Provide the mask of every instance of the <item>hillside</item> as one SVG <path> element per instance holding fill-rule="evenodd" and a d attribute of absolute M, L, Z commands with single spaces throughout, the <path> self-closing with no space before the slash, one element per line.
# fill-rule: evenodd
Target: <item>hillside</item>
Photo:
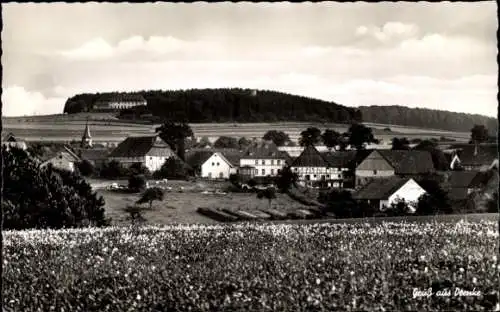
<path fill-rule="evenodd" d="M 440 129 L 454 131 L 469 132 L 475 124 L 485 125 L 493 136 L 497 131 L 497 120 L 491 117 L 446 111 L 417 108 L 411 108 L 399 106 L 359 106 L 364 121 L 373 123 L 403 125 L 411 127 L 415 127 L 427 129 Z"/>
<path fill-rule="evenodd" d="M 325 121 L 341 123 L 349 123 L 355 120 L 361 120 L 361 116 L 357 109 L 347 107 L 331 102 L 272 91 L 259 91 L 254 95 L 250 89 L 197 89 L 177 91 L 142 91 L 134 93 L 143 96 L 147 102 L 147 110 L 139 113 L 150 113 L 157 118 L 171 118 L 177 120 L 185 120 L 196 123 L 203 122 L 223 122 L 227 121 L 242 122 L 304 121 Z M 92 111 L 96 102 L 103 96 L 109 96 L 109 94 L 79 94 L 67 100 L 64 110 L 65 113 L 76 113 L 86 111 Z"/>
<path fill-rule="evenodd" d="M 124 118 L 133 115 L 143 115 L 149 113 L 153 116 L 147 118 L 155 122 L 159 122 L 163 119 L 185 120 L 192 123 L 231 122 L 274 122 L 278 121 L 323 122 L 346 124 L 356 120 L 364 122 L 432 129 L 467 132 L 476 124 L 485 125 L 494 135 L 497 130 L 497 120 L 486 116 L 418 108 L 410 108 L 399 106 L 375 106 L 355 108 L 347 107 L 336 103 L 273 91 L 257 91 L 254 95 L 250 89 L 200 89 L 169 91 L 143 91 L 132 93 L 144 96 L 148 104 L 147 109 L 122 111 L 119 117 Z M 78 94 L 68 99 L 63 112 L 71 114 L 94 110 L 95 103 L 104 96 L 115 95 L 119 93 L 98 93 L 94 94 Z"/>

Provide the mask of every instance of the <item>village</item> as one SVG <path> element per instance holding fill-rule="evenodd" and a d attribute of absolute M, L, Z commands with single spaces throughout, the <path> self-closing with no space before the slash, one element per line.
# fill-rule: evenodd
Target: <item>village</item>
<path fill-rule="evenodd" d="M 234 138 L 222 136 L 212 142 L 206 138 L 193 135 L 185 139 L 183 153 L 179 153 L 156 133 L 152 135 L 130 136 L 118 144 L 94 142 L 88 119 L 81 138 L 65 143 L 27 142 L 11 133 L 5 135 L 1 144 L 31 151 L 42 167 L 50 164 L 55 168 L 78 173 L 86 177 L 92 188 L 105 198 L 107 213 L 123 221 L 123 212 L 140 214 L 137 200 L 140 193 L 149 188 L 160 189 L 168 195 L 155 203 L 155 211 L 170 211 L 161 218 L 152 219 L 162 223 L 179 222 L 183 223 L 224 221 L 278 220 L 334 217 L 393 216 L 390 208 L 404 201 L 407 215 L 415 214 L 420 199 L 428 192 L 425 185 L 430 176 L 438 177 L 438 184 L 446 193 L 450 207 L 448 213 L 471 213 L 488 211 L 488 203 L 493 199 L 498 181 L 498 158 L 497 145 L 493 143 L 462 143 L 420 139 L 410 142 L 405 138 L 394 138 L 391 144 L 364 143 L 361 147 L 348 146 L 325 146 L 320 133 L 309 143 L 306 138 L 319 129 L 304 128 L 302 142 L 294 142 L 283 132 L 270 131 L 261 138 Z M 282 179 L 285 171 L 289 172 L 291 187 L 280 193 L 277 180 Z M 326 209 L 332 201 L 347 207 L 354 202 L 357 208 L 350 211 Z M 349 195 L 349 204 L 341 197 L 323 198 L 330 192 Z M 139 105 L 135 102 L 116 104 L 117 108 Z M 271 139 L 274 134 L 288 139 L 278 139 L 280 147 Z M 268 198 L 268 204 L 258 198 Z M 140 183 L 136 188 L 130 183 Z"/>

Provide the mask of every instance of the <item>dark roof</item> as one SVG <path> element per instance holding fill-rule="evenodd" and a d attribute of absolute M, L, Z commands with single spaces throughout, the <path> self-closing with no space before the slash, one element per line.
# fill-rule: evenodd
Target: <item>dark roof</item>
<path fill-rule="evenodd" d="M 327 167 L 328 165 L 327 161 L 323 157 L 323 156 L 314 146 L 310 145 L 305 148 L 302 152 L 292 163 L 291 167 Z"/>
<path fill-rule="evenodd" d="M 91 149 L 82 149 L 80 152 L 80 158 L 92 161 L 97 160 L 103 160 L 107 159 L 108 155 L 110 154 L 110 150 L 108 149 L 102 148 L 96 149 L 98 148 L 95 148 Z"/>
<path fill-rule="evenodd" d="M 481 183 L 483 178 L 482 174 L 478 171 L 452 171 L 449 180 L 449 184 L 451 188 L 471 188 L 479 186 Z"/>
<path fill-rule="evenodd" d="M 474 155 L 475 149 L 474 144 L 457 144 L 452 147 L 457 148 L 458 156 L 461 164 L 466 166 L 471 165 L 475 166 L 486 165 L 491 165 L 494 160 L 499 158 L 498 155 L 498 148 L 497 144 L 481 144 L 478 146 L 477 155 Z"/>
<path fill-rule="evenodd" d="M 185 154 L 186 163 L 188 164 L 192 167 L 194 168 L 199 167 L 207 160 L 212 156 L 214 152 L 210 150 L 202 150 L 198 151 L 191 151 Z"/>
<path fill-rule="evenodd" d="M 321 153 L 330 166 L 336 168 L 349 168 L 355 166 L 357 153 L 356 151 L 338 151 L 336 152 L 329 152 Z"/>
<path fill-rule="evenodd" d="M 409 178 L 402 178 L 394 176 L 387 178 L 381 178 L 375 179 L 369 182 L 356 192 L 352 195 L 354 199 L 372 200 L 381 200 L 389 198 L 390 196 L 410 180 Z"/>
<path fill-rule="evenodd" d="M 395 170 L 395 174 L 421 174 L 435 171 L 434 170 L 434 166 L 430 152 L 426 151 L 412 150 L 375 150 L 383 156 Z"/>
<path fill-rule="evenodd" d="M 242 158 L 251 159 L 283 159 L 288 160 L 289 156 L 288 153 L 279 150 L 277 146 L 271 141 L 263 141 L 261 142 L 256 142 L 252 144 L 246 149 Z"/>
<path fill-rule="evenodd" d="M 454 201 L 467 199 L 468 195 L 468 189 L 466 188 L 451 188 L 448 192 L 448 196 L 450 200 Z"/>
<path fill-rule="evenodd" d="M 75 153 L 67 146 L 59 146 L 61 145 L 50 148 L 48 147 L 43 147 L 43 151 L 41 156 L 37 157 L 43 162 L 47 161 L 59 155 L 65 158 L 69 161 L 76 162 L 80 161 L 80 157 Z"/>
<path fill-rule="evenodd" d="M 128 137 L 122 142 L 110 153 L 109 157 L 141 157 L 145 156 L 149 152 L 154 149 L 155 156 L 163 156 L 167 157 L 175 155 L 174 154 L 169 145 L 162 140 L 157 136 L 139 136 L 137 137 Z"/>
<path fill-rule="evenodd" d="M 227 150 L 220 153 L 233 165 L 233 166 L 238 167 L 240 163 L 240 159 L 241 159 L 243 155 L 239 150 L 229 151 Z"/>

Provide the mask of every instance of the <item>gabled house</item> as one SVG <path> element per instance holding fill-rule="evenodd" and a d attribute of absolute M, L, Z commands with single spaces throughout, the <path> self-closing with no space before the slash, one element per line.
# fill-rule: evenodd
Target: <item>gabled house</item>
<path fill-rule="evenodd" d="M 417 177 L 434 172 L 434 166 L 431 154 L 427 151 L 407 150 L 374 150 L 357 166 L 355 175 L 356 177 L 356 185 L 359 186 L 373 179 L 396 176 L 405 177 Z"/>
<path fill-rule="evenodd" d="M 201 169 L 201 177 L 211 179 L 228 179 L 231 174 L 236 174 L 238 168 L 237 163 L 233 163 L 220 152 L 213 152 L 211 156 L 202 164 Z"/>
<path fill-rule="evenodd" d="M 262 141 L 264 142 L 255 143 L 248 147 L 241 158 L 238 166 L 243 169 L 240 174 L 250 177 L 256 177 L 277 176 L 280 171 L 286 166 L 290 159 L 287 153 L 279 150 L 277 146 L 273 142 L 267 141 Z"/>
<path fill-rule="evenodd" d="M 473 210 L 476 195 L 481 191 L 484 185 L 488 182 L 487 177 L 484 172 L 476 171 L 453 171 L 449 177 L 447 185 L 447 193 L 452 205 L 456 209 L 460 207 L 467 210 Z"/>
<path fill-rule="evenodd" d="M 291 170 L 298 175 L 298 183 L 305 186 L 312 187 L 323 187 L 328 186 L 328 183 L 332 183 L 333 179 L 338 178 L 339 173 L 336 168 L 331 168 L 328 162 L 318 150 L 313 146 L 311 145 L 306 147 L 298 157 L 294 159 L 291 165 Z"/>
<path fill-rule="evenodd" d="M 399 200 L 403 200 L 410 205 L 408 206 L 412 212 L 416 212 L 416 206 L 420 197 L 427 192 L 412 178 L 403 178 L 395 176 L 381 178 L 376 180 L 372 180 L 355 192 L 353 194 L 353 199 L 359 202 L 364 202 L 379 209 L 380 211 L 384 211 L 391 207 L 391 205 Z"/>
<path fill-rule="evenodd" d="M 42 168 L 47 166 L 50 164 L 55 168 L 72 172 L 74 172 L 77 165 L 81 160 L 68 146 L 62 146 L 64 147 L 57 148 L 53 150 L 50 150 L 37 158 L 41 161 L 40 167 Z"/>
<path fill-rule="evenodd" d="M 473 144 L 457 144 L 452 146 L 456 151 L 457 156 L 457 160 L 461 166 L 465 170 L 470 170 L 474 171 L 476 170 L 485 171 L 492 168 L 498 168 L 498 148 L 497 144 L 479 144 L 477 147 Z"/>
<path fill-rule="evenodd" d="M 128 137 L 113 150 L 108 157 L 109 162 L 115 160 L 127 168 L 136 163 L 141 163 L 152 172 L 157 171 L 164 164 L 166 160 L 172 157 L 178 157 L 168 144 L 162 140 L 159 136 L 155 135 L 151 136 Z"/>
<path fill-rule="evenodd" d="M 95 168 L 99 169 L 103 167 L 106 162 L 111 151 L 107 148 L 93 148 L 89 149 L 81 149 L 79 152 L 79 157 L 83 160 L 88 160 Z"/>
<path fill-rule="evenodd" d="M 2 138 L 2 146 L 4 146 L 8 149 L 12 148 L 13 147 L 19 148 L 23 150 L 27 150 L 27 146 L 26 142 L 16 137 L 15 136 L 11 131 L 4 136 Z"/>
<path fill-rule="evenodd" d="M 349 151 L 339 151 L 323 153 L 322 154 L 324 158 L 327 162 L 330 168 L 332 168 L 337 174 L 330 175 L 331 181 L 329 181 L 328 186 L 335 187 L 347 187 L 351 188 L 354 187 L 354 176 L 355 170 L 358 164 L 366 158 L 370 152 L 369 150 L 351 150 Z"/>

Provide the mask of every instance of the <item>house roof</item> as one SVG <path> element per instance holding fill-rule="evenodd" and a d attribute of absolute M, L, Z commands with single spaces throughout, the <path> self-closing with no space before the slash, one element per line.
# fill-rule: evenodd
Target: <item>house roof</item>
<path fill-rule="evenodd" d="M 242 159 L 282 159 L 288 160 L 289 157 L 287 153 L 279 150 L 277 146 L 271 141 L 262 141 L 260 142 L 255 142 L 250 145 L 244 152 Z"/>
<path fill-rule="evenodd" d="M 369 182 L 356 192 L 352 195 L 354 199 L 372 200 L 380 200 L 387 199 L 404 185 L 411 179 L 409 178 L 402 178 L 394 176 L 392 177 L 375 179 Z"/>
<path fill-rule="evenodd" d="M 187 164 L 194 168 L 200 166 L 205 162 L 212 156 L 214 152 L 210 150 L 198 150 L 196 151 L 191 151 L 187 153 L 185 158 Z"/>
<path fill-rule="evenodd" d="M 377 150 L 377 152 L 381 154 L 389 163 L 395 170 L 395 174 L 419 174 L 426 173 L 434 171 L 434 166 L 430 152 L 426 151 L 414 150 Z"/>
<path fill-rule="evenodd" d="M 310 145 L 305 148 L 302 152 L 292 163 L 291 167 L 327 167 L 328 163 L 318 150 L 314 146 Z"/>
<path fill-rule="evenodd" d="M 241 159 L 243 155 L 239 150 L 235 150 L 231 151 L 227 150 L 220 153 L 233 165 L 233 166 L 238 167 L 240 163 L 240 159 Z"/>
<path fill-rule="evenodd" d="M 457 186 L 457 188 L 453 188 L 449 189 L 448 194 L 448 198 L 453 201 L 462 200 L 466 199 L 468 196 L 468 189 L 463 187 L 458 188 Z"/>
<path fill-rule="evenodd" d="M 43 154 L 38 158 L 43 162 L 45 162 L 55 157 L 61 156 L 63 158 L 70 162 L 79 162 L 81 159 L 68 147 L 64 145 L 65 146 L 58 146 L 54 148 L 45 148 Z"/>
<path fill-rule="evenodd" d="M 80 156 L 82 159 L 91 160 L 89 161 L 98 160 L 102 160 L 107 159 L 108 155 L 110 154 L 110 150 L 105 148 L 101 148 L 97 149 L 95 148 L 91 148 L 93 149 L 82 149 L 80 152 Z"/>
<path fill-rule="evenodd" d="M 471 188 L 479 186 L 483 178 L 482 174 L 478 171 L 452 171 L 449 180 L 449 184 L 451 188 Z"/>
<path fill-rule="evenodd" d="M 452 147 L 457 149 L 458 156 L 462 165 L 474 165 L 478 166 L 483 165 L 491 165 L 495 159 L 498 159 L 498 148 L 497 144 L 481 144 L 478 146 L 477 155 L 474 155 L 475 149 L 474 144 L 457 144 Z"/>
<path fill-rule="evenodd" d="M 352 150 L 350 151 L 340 151 L 320 153 L 324 156 L 323 157 L 331 167 L 338 168 L 347 168 L 354 167 L 362 161 L 371 151 L 365 150 L 356 151 Z"/>
<path fill-rule="evenodd" d="M 155 156 L 163 156 L 168 157 L 174 154 L 169 145 L 157 136 L 138 136 L 136 137 L 128 137 L 122 142 L 110 153 L 109 157 L 142 157 L 146 155 L 153 149 L 155 150 Z"/>

